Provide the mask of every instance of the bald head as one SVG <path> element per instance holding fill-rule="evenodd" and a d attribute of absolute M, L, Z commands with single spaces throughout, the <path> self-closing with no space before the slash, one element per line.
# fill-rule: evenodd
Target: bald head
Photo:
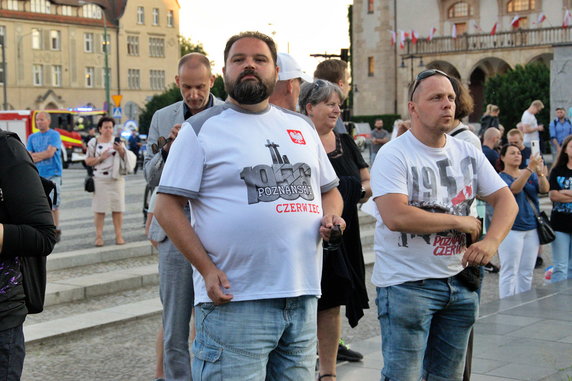
<path fill-rule="evenodd" d="M 496 148 L 497 147 L 501 137 L 501 133 L 497 128 L 493 127 L 491 127 L 486 130 L 483 137 L 483 144 L 487 146 L 492 149 Z"/>
<path fill-rule="evenodd" d="M 46 132 L 49 128 L 50 127 L 51 117 L 49 113 L 43 111 L 36 114 L 35 119 L 36 124 L 36 128 L 42 132 Z"/>
<path fill-rule="evenodd" d="M 192 68 L 196 68 L 202 65 L 208 70 L 209 76 L 211 73 L 211 67 L 209 59 L 205 55 L 201 53 L 196 52 L 192 52 L 187 54 L 180 58 L 178 65 L 178 73 L 180 73 L 183 67 Z"/>
<path fill-rule="evenodd" d="M 176 83 L 180 90 L 184 101 L 193 115 L 204 110 L 208 105 L 210 97 L 210 90 L 214 84 L 215 77 L 211 72 L 210 62 L 206 56 L 200 53 L 188 53 L 179 60 L 178 73 L 175 78 Z"/>

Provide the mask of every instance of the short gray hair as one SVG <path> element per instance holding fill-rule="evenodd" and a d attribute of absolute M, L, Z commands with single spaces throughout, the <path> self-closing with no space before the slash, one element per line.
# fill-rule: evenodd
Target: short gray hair
<path fill-rule="evenodd" d="M 317 105 L 317 104 L 328 101 L 332 94 L 337 94 L 342 102 L 344 101 L 344 96 L 340 87 L 326 80 L 317 79 L 313 83 L 305 82 L 301 85 L 299 104 L 300 112 L 307 115 L 306 110 L 307 104 Z"/>

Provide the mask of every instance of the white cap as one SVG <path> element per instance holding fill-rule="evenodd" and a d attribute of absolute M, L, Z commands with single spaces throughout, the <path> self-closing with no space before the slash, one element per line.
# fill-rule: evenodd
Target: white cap
<path fill-rule="evenodd" d="M 302 70 L 299 64 L 295 60 L 292 56 L 286 53 L 277 53 L 277 65 L 280 69 L 279 74 L 279 80 L 283 81 L 295 78 L 300 78 L 304 81 L 309 82 L 313 82 L 313 78 L 304 72 Z"/>

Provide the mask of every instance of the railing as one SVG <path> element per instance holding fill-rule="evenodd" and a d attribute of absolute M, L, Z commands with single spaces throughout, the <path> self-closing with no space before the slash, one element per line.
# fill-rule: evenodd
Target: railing
<path fill-rule="evenodd" d="M 488 33 L 476 34 L 465 34 L 454 39 L 451 37 L 438 37 L 434 38 L 430 41 L 419 39 L 415 45 L 411 41 L 407 41 L 407 45 L 406 54 L 436 54 L 456 52 L 465 52 L 475 50 L 486 50 L 529 47 L 546 46 L 561 43 L 572 43 L 572 32 L 571 28 L 554 27 L 548 28 L 526 29 L 520 29 L 516 31 L 503 32 L 499 32 L 494 35 Z"/>

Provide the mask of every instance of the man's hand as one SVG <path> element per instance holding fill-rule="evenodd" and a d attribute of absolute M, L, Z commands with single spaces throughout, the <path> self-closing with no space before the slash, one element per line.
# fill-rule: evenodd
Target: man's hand
<path fill-rule="evenodd" d="M 471 234 L 472 242 L 476 242 L 480 235 L 482 231 L 482 222 L 478 219 L 474 217 L 470 216 L 458 216 L 458 227 L 455 229 L 464 233 Z"/>
<path fill-rule="evenodd" d="M 541 124 L 537 126 L 539 132 L 540 131 L 544 131 L 544 125 Z"/>
<path fill-rule="evenodd" d="M 469 246 L 465 252 L 462 259 L 462 263 L 463 267 L 474 265 L 478 266 L 487 264 L 493 258 L 497 251 L 499 245 L 493 242 L 493 240 L 485 238 L 481 241 L 476 242 Z"/>
<path fill-rule="evenodd" d="M 169 152 L 170 147 L 172 143 L 176 138 L 181 128 L 182 124 L 177 124 L 172 127 L 172 128 L 168 137 L 168 143 L 164 145 L 162 149 L 166 152 Z"/>
<path fill-rule="evenodd" d="M 330 214 L 323 216 L 321 223 L 320 230 L 320 234 L 322 238 L 326 241 L 328 241 L 330 236 L 331 228 L 336 225 L 340 225 L 342 233 L 346 227 L 346 223 L 342 217 Z"/>
<path fill-rule="evenodd" d="M 227 303 L 231 301 L 234 296 L 231 294 L 224 294 L 223 289 L 230 289 L 230 283 L 227 278 L 224 272 L 216 268 L 215 268 L 207 274 L 203 275 L 205 282 L 205 287 L 208 295 L 215 305 L 219 305 Z"/>

